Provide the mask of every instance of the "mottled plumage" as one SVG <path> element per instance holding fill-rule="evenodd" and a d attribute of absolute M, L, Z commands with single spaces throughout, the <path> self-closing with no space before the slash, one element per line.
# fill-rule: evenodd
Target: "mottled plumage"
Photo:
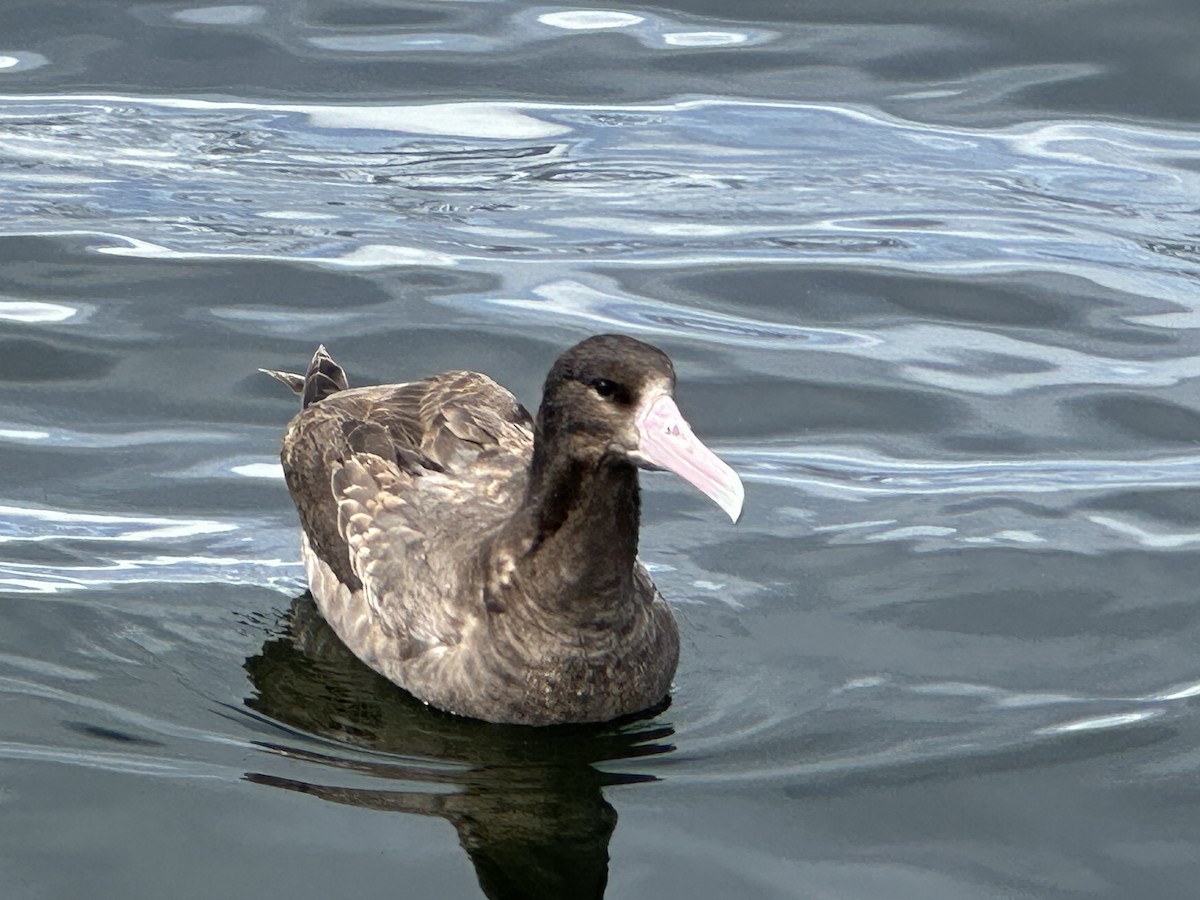
<path fill-rule="evenodd" d="M 315 602 L 340 638 L 364 662 L 421 699 L 441 709 L 490 721 L 541 724 L 606 720 L 652 706 L 667 695 L 678 657 L 678 635 L 672 615 L 636 558 L 638 521 L 639 421 L 650 401 L 670 394 L 675 374 L 662 352 L 627 337 L 603 336 L 582 343 L 561 357 L 549 375 L 537 424 L 511 394 L 481 373 L 455 371 L 400 385 L 348 388 L 344 372 L 321 347 L 304 377 L 266 370 L 305 398 L 302 410 L 288 425 L 281 460 L 303 526 L 302 553 Z"/>

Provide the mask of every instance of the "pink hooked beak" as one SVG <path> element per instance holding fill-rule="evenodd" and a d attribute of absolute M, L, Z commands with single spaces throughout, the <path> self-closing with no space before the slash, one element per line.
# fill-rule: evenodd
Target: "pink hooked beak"
<path fill-rule="evenodd" d="M 635 420 L 639 435 L 639 444 L 636 456 L 639 460 L 674 472 L 700 490 L 721 507 L 735 523 L 740 516 L 744 499 L 744 488 L 738 474 L 696 438 L 671 396 L 659 394 L 649 398 L 638 411 Z"/>

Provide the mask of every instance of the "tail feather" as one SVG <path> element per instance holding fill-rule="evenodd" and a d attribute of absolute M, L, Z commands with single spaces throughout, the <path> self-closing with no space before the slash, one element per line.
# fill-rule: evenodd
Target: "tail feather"
<path fill-rule="evenodd" d="M 259 370 L 286 385 L 295 393 L 302 397 L 302 409 L 334 393 L 349 388 L 345 372 L 332 358 L 323 345 L 320 345 L 312 358 L 306 374 L 302 376 L 297 374 L 263 368 Z"/>
<path fill-rule="evenodd" d="M 345 390 L 349 387 L 345 371 L 332 359 L 323 344 L 319 346 L 313 357 L 305 377 L 304 389 L 302 397 L 302 409 L 340 390 Z"/>
<path fill-rule="evenodd" d="M 258 371 L 270 376 L 282 383 L 298 395 L 303 395 L 305 380 L 304 376 L 293 373 L 263 368 L 259 368 Z"/>

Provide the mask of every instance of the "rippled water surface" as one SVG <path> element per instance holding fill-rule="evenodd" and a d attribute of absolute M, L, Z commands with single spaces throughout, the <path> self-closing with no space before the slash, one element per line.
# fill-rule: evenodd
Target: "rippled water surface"
<path fill-rule="evenodd" d="M 0 877 L 5 897 L 491 897 L 1182 898 L 1195 896 L 1199 793 L 1200 377 L 1200 9 L 1190 0 L 890 4 L 766 3 L 591 7 L 397 0 L 210 5 L 22 0 L 5 7 L 0 49 L 0 656 Z M 455 720 L 422 707 L 350 659 L 303 598 L 295 519 L 275 454 L 295 401 L 256 368 L 299 368 L 323 341 L 362 384 L 466 367 L 489 372 L 531 406 L 558 351 L 588 333 L 616 330 L 654 341 L 677 361 L 680 406 L 748 482 L 747 511 L 736 529 L 677 480 L 648 474 L 641 552 L 682 623 L 684 654 L 670 708 L 623 726 L 532 731 Z"/>

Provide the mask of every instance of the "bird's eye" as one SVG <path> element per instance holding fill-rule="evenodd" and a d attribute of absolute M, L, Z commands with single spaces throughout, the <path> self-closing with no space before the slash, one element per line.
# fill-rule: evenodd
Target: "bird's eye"
<path fill-rule="evenodd" d="M 596 392 L 600 396 L 604 398 L 610 398 L 614 396 L 618 389 L 618 385 L 614 382 L 610 380 L 601 378 L 591 380 L 590 385 Z"/>

